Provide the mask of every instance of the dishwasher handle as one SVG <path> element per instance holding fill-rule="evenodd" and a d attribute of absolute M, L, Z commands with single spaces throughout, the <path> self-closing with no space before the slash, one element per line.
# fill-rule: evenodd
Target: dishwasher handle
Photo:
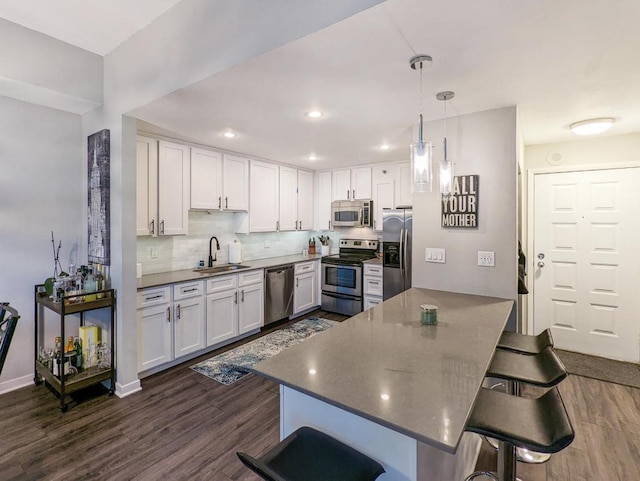
<path fill-rule="evenodd" d="M 294 266 L 292 264 L 290 265 L 280 266 L 268 269 L 265 270 L 265 276 L 268 274 L 280 274 L 290 270 L 294 270 Z"/>

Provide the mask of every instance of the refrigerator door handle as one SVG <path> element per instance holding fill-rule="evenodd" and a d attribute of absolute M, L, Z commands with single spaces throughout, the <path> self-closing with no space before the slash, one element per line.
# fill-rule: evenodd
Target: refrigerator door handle
<path fill-rule="evenodd" d="M 402 278 L 403 280 L 405 276 L 404 271 L 404 250 L 405 252 L 404 245 L 404 228 L 401 228 L 400 235 L 399 256 L 400 274 Z"/>
<path fill-rule="evenodd" d="M 409 229 L 405 229 L 404 232 L 404 237 L 403 241 L 404 247 L 403 272 L 403 276 L 405 283 L 405 288 L 408 288 L 407 284 L 406 286 L 407 280 L 407 257 L 408 237 Z"/>

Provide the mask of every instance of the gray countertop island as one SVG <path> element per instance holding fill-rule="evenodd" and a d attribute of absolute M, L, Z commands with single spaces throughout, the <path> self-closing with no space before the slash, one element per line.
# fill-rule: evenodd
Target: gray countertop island
<path fill-rule="evenodd" d="M 412 288 L 313 337 L 255 366 L 255 372 L 316 400 L 377 424 L 446 453 L 456 453 L 468 419 L 501 333 L 510 317 L 514 304 L 511 300 L 431 290 Z M 424 303 L 438 306 L 438 325 L 423 325 L 420 321 L 420 307 Z M 287 405 L 281 407 L 281 414 L 286 415 Z"/>

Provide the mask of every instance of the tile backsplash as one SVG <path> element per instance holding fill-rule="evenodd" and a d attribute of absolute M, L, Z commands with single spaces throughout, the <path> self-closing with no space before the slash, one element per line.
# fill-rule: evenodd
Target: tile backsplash
<path fill-rule="evenodd" d="M 209 249 L 209 240 L 211 236 L 217 236 L 220 246 L 215 264 L 228 264 L 228 245 L 236 241 L 241 243 L 242 261 L 247 262 L 253 260 L 301 253 L 303 249 L 308 248 L 308 242 L 311 237 L 316 237 L 320 234 L 329 236 L 332 253 L 337 251 L 338 245 L 337 241 L 342 238 L 375 239 L 381 238 L 381 234 L 368 228 L 343 228 L 333 231 L 313 231 L 234 234 L 236 214 L 228 212 L 189 211 L 189 234 L 185 236 L 137 237 L 137 262 L 142 264 L 142 275 L 185 269 L 195 268 L 200 260 L 207 262 Z M 213 248 L 215 253 L 215 240 Z"/>

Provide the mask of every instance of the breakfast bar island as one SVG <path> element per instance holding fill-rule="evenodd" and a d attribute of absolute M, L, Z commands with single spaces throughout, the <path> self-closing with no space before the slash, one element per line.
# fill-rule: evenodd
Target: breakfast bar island
<path fill-rule="evenodd" d="M 282 439 L 301 426 L 312 426 L 344 442 L 381 463 L 386 471 L 379 481 L 408 481 L 461 480 L 473 470 L 480 446 L 480 436 L 465 432 L 465 427 L 501 334 L 514 310 L 514 300 L 412 288 L 313 337 L 255 366 L 253 371 L 280 384 L 280 435 Z M 435 325 L 421 324 L 421 306 L 425 304 L 436 305 L 438 321 Z"/>

